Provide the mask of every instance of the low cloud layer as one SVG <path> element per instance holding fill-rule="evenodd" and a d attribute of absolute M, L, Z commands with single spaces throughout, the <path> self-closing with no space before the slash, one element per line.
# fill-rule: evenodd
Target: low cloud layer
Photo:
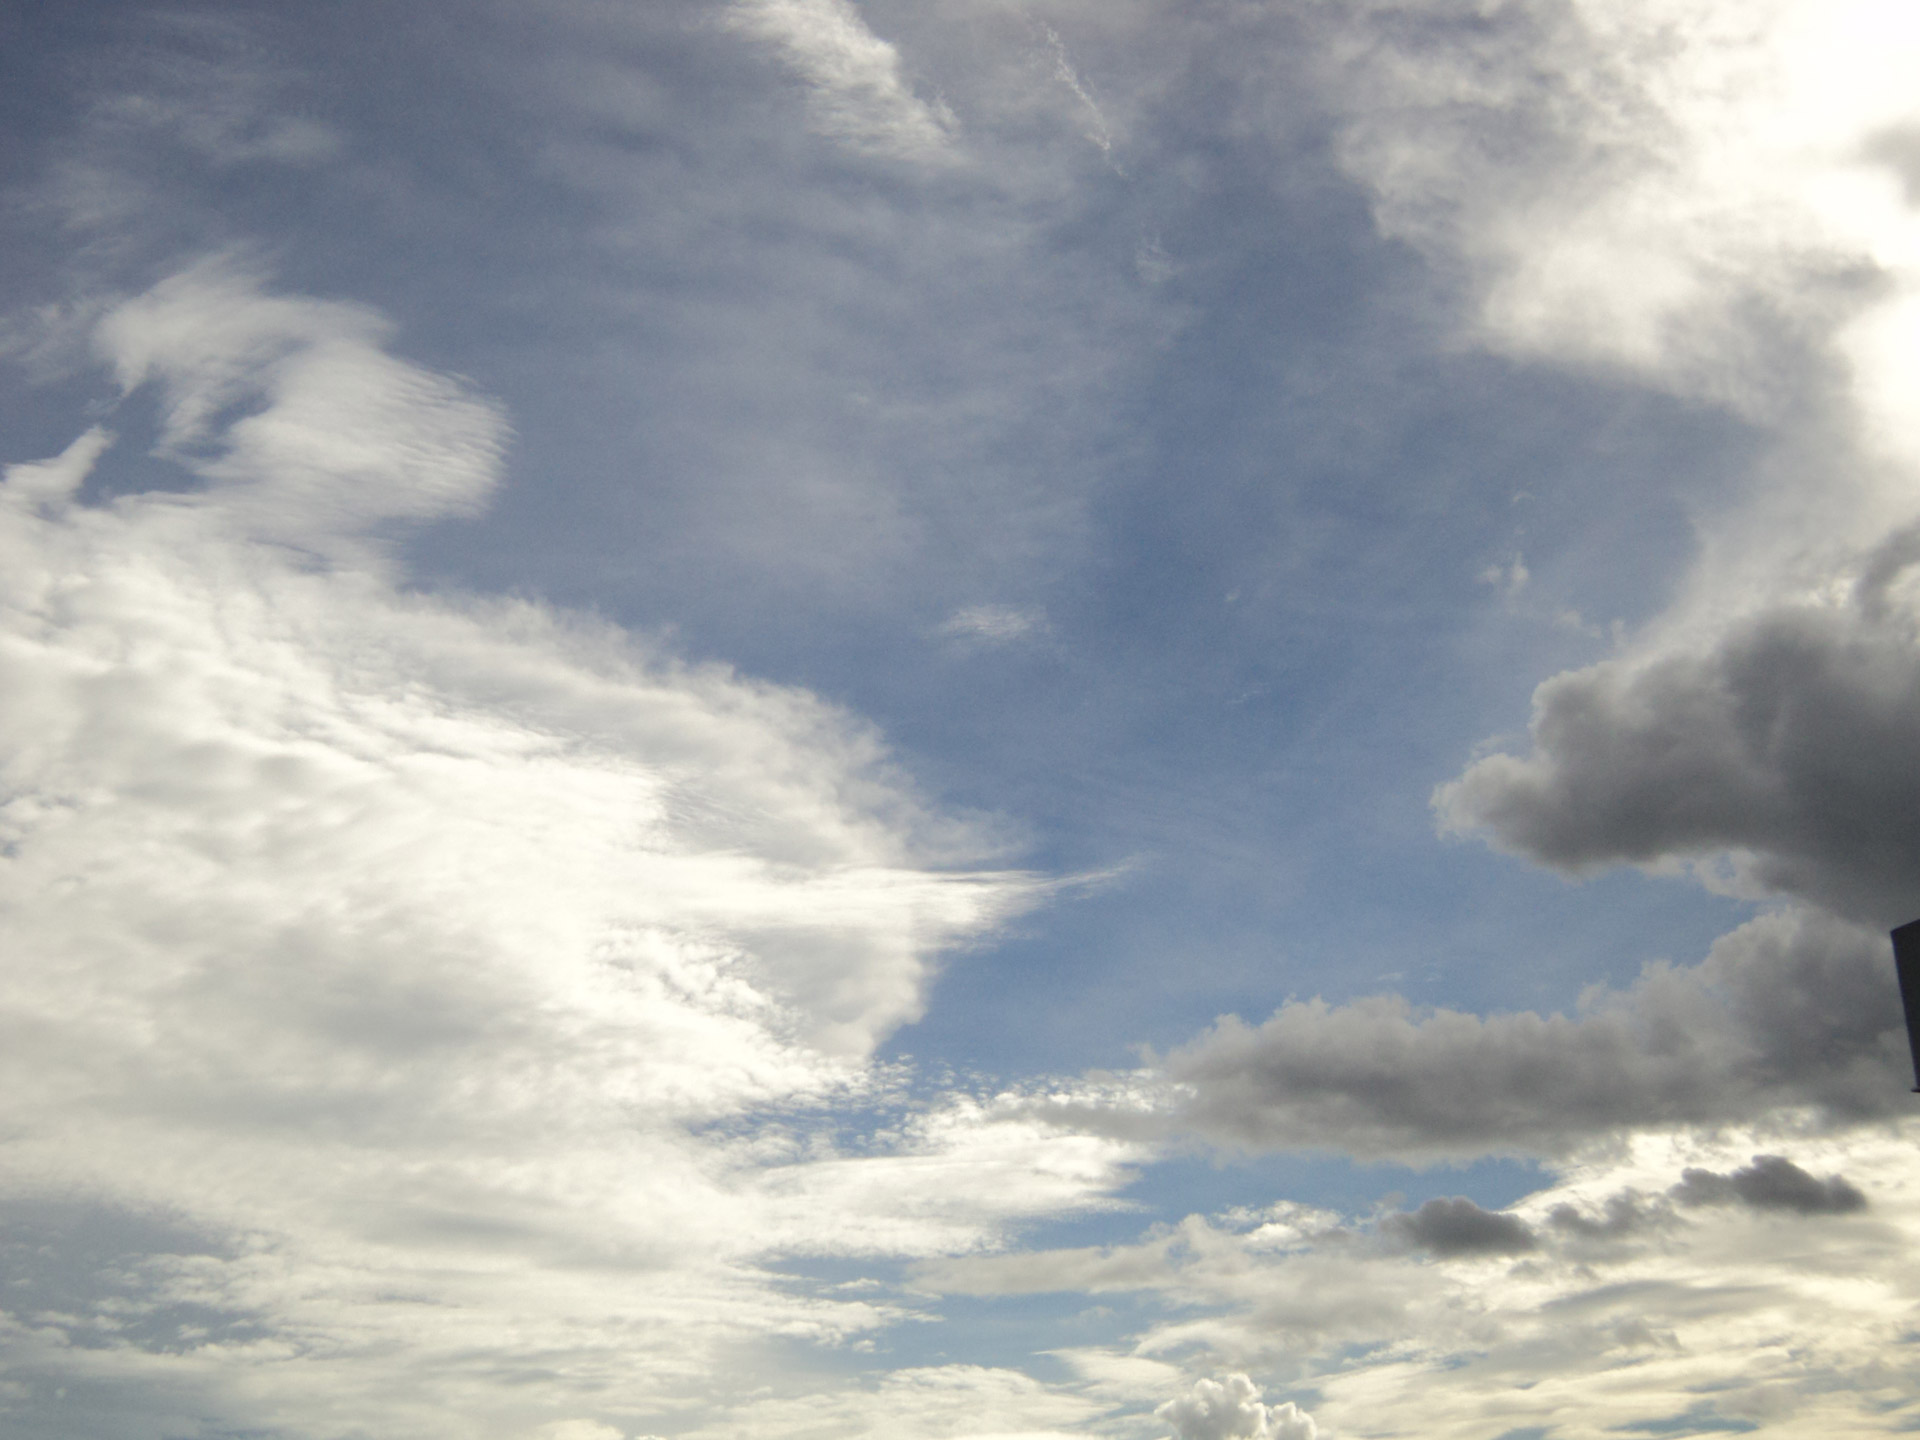
<path fill-rule="evenodd" d="M 1782 1107 L 1810 1107 L 1835 1120 L 1894 1113 L 1903 1100 L 1901 1014 L 1884 937 L 1810 911 L 1762 916 L 1716 942 L 1705 962 L 1688 968 L 1651 967 L 1627 991 L 1591 990 L 1575 1015 L 1512 1014 L 1483 1017 L 1445 1010 L 1422 1013 L 1398 997 L 1378 997 L 1336 1007 L 1318 1001 L 1289 1004 L 1257 1028 L 1231 1018 L 1165 1060 L 1165 1073 L 1187 1091 L 1177 1110 L 1182 1122 L 1224 1143 L 1254 1147 L 1319 1147 L 1362 1156 L 1463 1156 L 1488 1153 L 1562 1154 L 1621 1127 L 1745 1121 Z"/>
<path fill-rule="evenodd" d="M 1301 1214 L 1295 1206 L 1192 1217 L 1138 1244 L 1104 1250 L 947 1259 L 923 1272 L 946 1289 L 984 1296 L 1017 1292 L 1031 1275 L 1049 1273 L 1110 1297 L 1129 1293 L 1153 1302 L 1125 1354 L 1173 1360 L 1217 1374 L 1155 1412 L 1179 1440 L 1287 1433 L 1250 1376 L 1287 1377 L 1320 1433 L 1414 1433 L 1467 1440 L 1493 1433 L 1662 1433 L 1686 1416 L 1694 1429 L 1782 1428 L 1850 1434 L 1912 1419 L 1913 1394 L 1900 1358 L 1920 1277 L 1910 1262 L 1920 1223 L 1911 1176 L 1913 1122 L 1796 1141 L 1791 1152 L 1745 1159 L 1762 1130 L 1640 1132 L 1594 1151 L 1501 1212 L 1455 1197 L 1378 1219 Z"/>

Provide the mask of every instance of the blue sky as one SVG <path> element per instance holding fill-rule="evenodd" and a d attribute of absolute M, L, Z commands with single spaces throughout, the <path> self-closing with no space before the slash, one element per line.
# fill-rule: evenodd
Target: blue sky
<path fill-rule="evenodd" d="M 481 3 L 78 5 L 0 19 L 7 164 L 1 277 L 0 920 L 7 928 L 0 1402 L 26 1434 L 124 1437 L 1173 1437 L 1871 1432 L 1911 1425 L 1911 1310 L 1920 1273 L 1905 1059 L 1884 929 L 1916 913 L 1920 592 L 1912 588 L 1920 267 L 1911 19 L 1883 4 L 1529 3 Z"/>

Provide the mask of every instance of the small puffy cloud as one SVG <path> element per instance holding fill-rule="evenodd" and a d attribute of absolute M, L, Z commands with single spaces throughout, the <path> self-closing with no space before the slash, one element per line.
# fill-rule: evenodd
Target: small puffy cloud
<path fill-rule="evenodd" d="M 1526 1222 L 1513 1214 L 1486 1210 L 1465 1197 L 1437 1198 L 1428 1200 L 1413 1212 L 1391 1215 L 1381 1222 L 1381 1232 L 1443 1258 L 1479 1255 L 1508 1255 L 1537 1249 L 1538 1241 Z"/>
<path fill-rule="evenodd" d="M 1756 1209 L 1786 1211 L 1802 1215 L 1847 1214 L 1867 1208 L 1866 1195 L 1838 1174 L 1821 1181 L 1784 1157 L 1776 1155 L 1756 1155 L 1751 1164 L 1727 1174 L 1696 1167 L 1683 1171 L 1682 1182 L 1669 1192 L 1678 1203 L 1689 1206 L 1743 1203 Z"/>
<path fill-rule="evenodd" d="M 1289 1401 L 1273 1407 L 1262 1402 L 1261 1392 L 1245 1374 L 1229 1374 L 1222 1380 L 1200 1379 L 1188 1394 L 1158 1407 L 1154 1416 L 1172 1427 L 1177 1440 L 1314 1440 L 1319 1431 L 1313 1418 Z"/>
<path fill-rule="evenodd" d="M 1398 997 L 1375 997 L 1336 1007 L 1318 1001 L 1290 1003 L 1257 1028 L 1230 1017 L 1164 1061 L 1165 1075 L 1182 1088 L 1172 1121 L 1229 1144 L 1261 1148 L 1318 1147 L 1363 1156 L 1464 1156 L 1488 1153 L 1562 1154 L 1620 1127 L 1749 1120 L 1783 1106 L 1813 1106 L 1841 1120 L 1888 1113 L 1903 1099 L 1901 1014 L 1883 936 L 1812 912 L 1787 912 L 1760 917 L 1717 941 L 1704 962 L 1691 968 L 1651 967 L 1626 991 L 1593 990 L 1575 1015 L 1512 1014 L 1483 1017 L 1450 1010 L 1419 1012 Z"/>
<path fill-rule="evenodd" d="M 1040 1213 L 1066 1213 L 1105 1203 L 1104 1197 L 1124 1182 L 1126 1162 L 1146 1156 L 1144 1150 L 1094 1135 L 1069 1133 L 1039 1122 L 1021 1108 L 950 1097 L 947 1102 L 900 1125 L 889 1152 L 840 1157 L 812 1153 L 797 1164 L 769 1167 L 757 1181 L 762 1192 L 781 1199 L 780 1210 L 799 1222 L 793 1232 L 766 1237 L 776 1248 L 838 1254 L 934 1254 L 970 1251 L 1024 1217 Z"/>

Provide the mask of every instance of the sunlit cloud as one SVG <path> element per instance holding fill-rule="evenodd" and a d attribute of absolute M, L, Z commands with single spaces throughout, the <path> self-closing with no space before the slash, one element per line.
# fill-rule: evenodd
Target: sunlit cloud
<path fill-rule="evenodd" d="M 1094 1204 L 1118 1179 L 1126 1148 L 1090 1138 L 1054 1145 L 1030 1122 L 948 1105 L 849 1156 L 804 1140 L 811 1106 L 885 1097 L 866 1055 L 919 1010 L 938 955 L 1030 902 L 1034 882 L 1018 874 L 933 868 L 916 858 L 917 799 L 894 786 L 873 736 L 816 698 L 678 662 L 610 629 L 530 605 L 398 590 L 367 527 L 470 508 L 497 482 L 503 423 L 493 405 L 385 350 L 385 330 L 364 310 L 272 294 L 249 275 L 209 262 L 109 312 L 97 342 L 127 388 L 159 388 L 159 457 L 201 484 L 83 504 L 78 492 L 112 441 L 95 427 L 55 460 L 12 468 L 4 485 L 2 913 L 10 1206 L 59 1206 L 53 1225 L 165 1226 L 178 1235 L 107 1278 L 76 1256 L 42 1277 L 43 1311 L 12 1322 L 15 1371 L 104 1385 L 158 1382 L 264 1425 L 296 1394 L 317 1427 L 465 1435 L 474 1401 L 527 1345 L 571 1359 L 503 1408 L 498 1433 L 589 1390 L 626 1409 L 660 1402 L 723 1345 L 775 1334 L 843 1338 L 885 1318 L 871 1304 L 791 1296 L 758 1278 L 752 1257 L 769 1252 L 929 1254 L 980 1246 L 1023 1215 Z M 393 1389 L 425 1368 L 439 1379 L 397 1409 Z M 247 1397 L 271 1373 L 276 1411 Z"/>

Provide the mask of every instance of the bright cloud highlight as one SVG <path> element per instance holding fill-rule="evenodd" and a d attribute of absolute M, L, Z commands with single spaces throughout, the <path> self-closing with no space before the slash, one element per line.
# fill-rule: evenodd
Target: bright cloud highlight
<path fill-rule="evenodd" d="M 0 993 L 9 1146 L 4 1204 L 53 1226 L 160 1227 L 137 1262 L 69 1256 L 7 1325 L 10 1370 L 106 1390 L 156 1384 L 195 1407 L 313 1434 L 514 1435 L 586 1398 L 618 1415 L 663 1407 L 726 1346 L 782 1335 L 831 1343 L 880 1322 L 884 1306 L 787 1294 L 755 1268 L 765 1252 L 929 1254 L 981 1245 L 1022 1214 L 1090 1204 L 1115 1182 L 1122 1149 L 1094 1139 L 1049 1145 L 1031 1122 L 946 1104 L 850 1155 L 807 1133 L 823 1104 L 896 1103 L 866 1058 L 879 1038 L 919 1013 L 937 956 L 1032 901 L 1030 878 L 929 864 L 966 842 L 899 786 L 871 734 L 810 696 L 675 662 L 614 631 L 527 604 L 425 596 L 397 588 L 364 535 L 370 524 L 469 508 L 496 480 L 502 421 L 487 403 L 385 351 L 381 326 L 360 309 L 277 296 L 229 266 L 210 262 L 108 313 L 97 342 L 128 387 L 161 387 L 160 450 L 202 483 L 86 504 L 77 497 L 111 441 L 96 427 L 54 461 L 13 468 L 0 490 L 1 914 L 9 959 Z M 141 1433 L 140 1401 L 104 1402 L 106 1433 Z M 493 1393 L 536 1350 L 543 1372 Z"/>

